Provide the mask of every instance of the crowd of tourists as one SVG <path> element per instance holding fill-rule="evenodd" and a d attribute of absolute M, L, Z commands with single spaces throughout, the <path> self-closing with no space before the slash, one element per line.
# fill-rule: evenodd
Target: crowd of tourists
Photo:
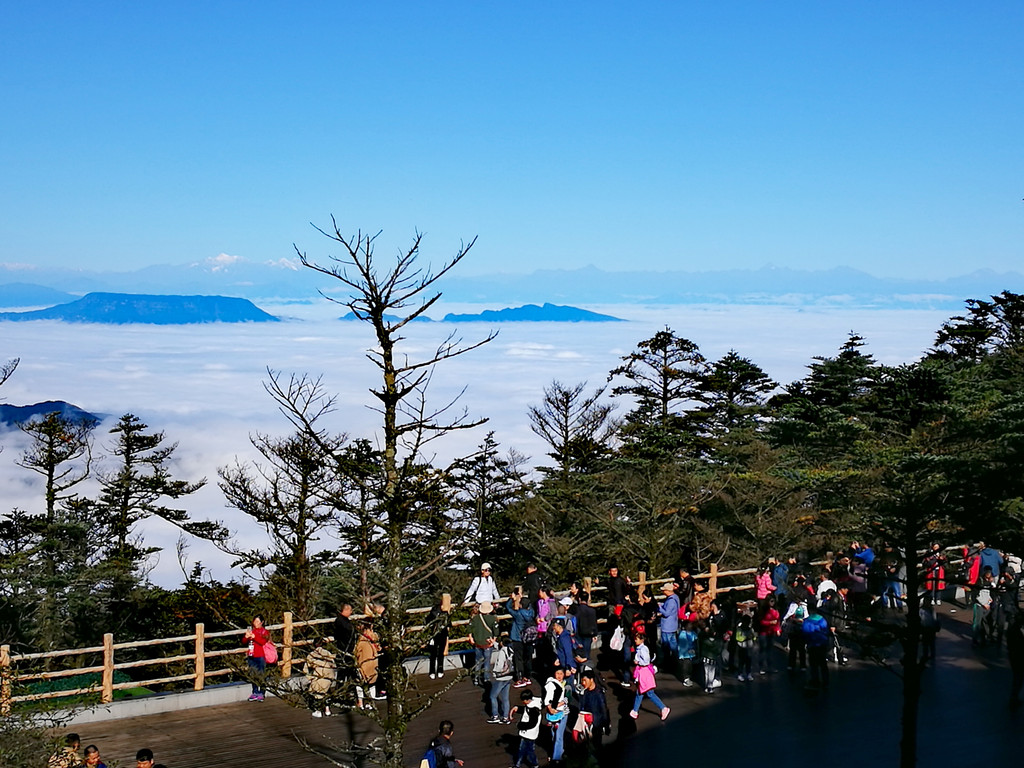
<path fill-rule="evenodd" d="M 470 611 L 468 633 L 473 656 L 469 677 L 487 692 L 481 718 L 491 725 L 505 726 L 519 739 L 515 767 L 537 766 L 536 744 L 540 743 L 553 764 L 571 756 L 592 763 L 612 725 L 606 695 L 609 683 L 634 696 L 627 716 L 640 719 L 647 703 L 663 722 L 672 712 L 658 695 L 658 682 L 673 674 L 685 686 L 713 696 L 728 675 L 742 685 L 785 668 L 791 676 L 803 678 L 809 692 L 825 692 L 830 684 L 830 665 L 845 666 L 850 630 L 867 626 L 885 612 L 904 612 L 907 559 L 891 546 L 873 547 L 856 541 L 826 564 L 813 565 L 805 555 L 766 559 L 755 572 L 753 591 L 710 593 L 709 584 L 680 566 L 669 579 L 636 586 L 613 565 L 598 584 L 604 591 L 600 617 L 586 585 L 578 581 L 557 592 L 532 564 L 508 597 L 502 597 L 489 563 L 483 563 L 463 598 Z M 339 680 L 355 695 L 345 702 L 362 709 L 387 696 L 386 668 L 374 624 L 385 608 L 374 604 L 356 621 L 351 604 L 344 604 L 333 624 L 333 637 L 318 638 L 305 658 L 311 716 L 331 716 L 330 701 L 338 700 Z M 1013 671 L 1011 702 L 1017 702 L 1024 679 L 1024 614 L 1017 609 L 1022 561 L 979 542 L 956 553 L 957 583 L 963 587 L 962 602 L 971 608 L 974 645 L 1006 643 Z M 916 566 L 923 575 L 920 614 L 923 665 L 934 661 L 940 611 L 951 576 L 949 553 L 936 544 Z M 426 648 L 426 673 L 431 680 L 445 677 L 451 621 L 451 604 L 439 600 L 425 620 L 432 633 Z M 248 664 L 253 672 L 251 702 L 263 701 L 263 673 L 275 648 L 258 615 L 246 632 Z M 423 761 L 432 768 L 461 766 L 453 748 L 454 723 L 444 720 Z M 65 751 L 66 765 L 103 766 L 95 746 L 87 746 L 85 761 L 74 762 L 78 743 Z M 595 667 L 595 642 L 601 637 L 604 674 Z M 158 768 L 142 749 L 137 768 Z"/>

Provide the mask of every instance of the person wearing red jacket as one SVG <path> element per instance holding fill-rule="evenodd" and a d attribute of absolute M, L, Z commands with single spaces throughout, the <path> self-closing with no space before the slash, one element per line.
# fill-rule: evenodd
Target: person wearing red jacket
<path fill-rule="evenodd" d="M 265 672 L 266 663 L 264 653 L 264 647 L 270 640 L 270 633 L 264 626 L 262 616 L 257 615 L 253 618 L 251 626 L 245 631 L 245 638 L 248 644 L 247 653 L 247 662 L 252 678 L 252 692 L 248 701 L 264 701 L 263 677 Z"/>

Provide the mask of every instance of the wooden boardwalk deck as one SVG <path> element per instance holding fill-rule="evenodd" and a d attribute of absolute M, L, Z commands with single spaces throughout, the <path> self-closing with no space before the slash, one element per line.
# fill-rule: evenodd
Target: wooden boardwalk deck
<path fill-rule="evenodd" d="M 801 677 L 781 672 L 743 683 L 727 676 L 722 690 L 710 696 L 664 675 L 659 677 L 659 693 L 673 712 L 663 724 L 647 702 L 637 722 L 627 716 L 634 694 L 611 683 L 607 700 L 613 712 L 613 733 L 606 741 L 603 764 L 655 768 L 698 763 L 747 768 L 761 754 L 789 763 L 808 750 L 831 762 L 848 759 L 874 766 L 897 765 L 901 681 L 896 675 L 872 662 L 853 660 L 849 666 L 832 670 L 832 684 L 829 692 L 810 696 Z M 325 750 L 350 739 L 365 743 L 374 731 L 368 720 L 352 714 L 314 720 L 309 713 L 270 699 L 262 704 L 242 703 L 93 724 L 79 728 L 84 744 L 97 743 L 104 758 L 130 768 L 136 749 L 147 745 L 168 768 L 207 768 L 266 763 L 294 768 L 321 768 L 329 762 L 302 749 L 296 735 Z M 926 675 L 920 722 L 920 765 L 955 764 L 960 768 L 1006 764 L 1024 750 L 1024 709 L 1008 709 L 1009 672 L 1004 651 L 994 648 L 972 650 L 964 612 L 945 614 L 939 645 L 940 664 Z M 511 764 L 516 740 L 510 727 L 485 724 L 483 692 L 466 681 L 450 689 L 428 714 L 413 722 L 406 743 L 407 766 L 415 766 L 442 718 L 452 719 L 457 729 L 452 743 L 467 768 L 502 768 Z M 542 765 L 548 753 L 539 745 Z M 441 683 L 425 680 L 425 687 Z"/>

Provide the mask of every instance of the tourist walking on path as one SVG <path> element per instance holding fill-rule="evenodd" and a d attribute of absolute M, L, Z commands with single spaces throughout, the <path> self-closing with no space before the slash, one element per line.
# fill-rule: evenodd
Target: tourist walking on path
<path fill-rule="evenodd" d="M 451 720 L 444 720 L 440 722 L 438 735 L 432 741 L 430 747 L 433 751 L 436 768 L 460 768 L 464 765 L 463 761 L 455 757 L 451 742 L 451 738 L 454 732 L 454 726 Z"/>
<path fill-rule="evenodd" d="M 520 740 L 517 758 L 514 768 L 537 768 L 538 764 L 535 749 L 535 745 L 540 733 L 542 717 L 541 704 L 530 690 L 525 690 L 520 693 L 520 706 L 513 708 L 510 714 L 510 718 L 516 718 L 518 712 L 517 730 Z"/>
<path fill-rule="evenodd" d="M 581 673 L 582 694 L 579 703 L 579 715 L 585 725 L 581 730 L 582 736 L 587 742 L 587 747 L 595 753 L 599 752 L 602 745 L 603 736 L 610 733 L 610 719 L 604 690 L 600 684 L 597 675 L 593 670 L 587 669 Z"/>
<path fill-rule="evenodd" d="M 544 688 L 543 700 L 545 719 L 551 730 L 552 740 L 551 761 L 560 761 L 564 751 L 564 736 L 568 721 L 569 708 L 564 669 L 558 666 L 545 683 Z"/>
<path fill-rule="evenodd" d="M 655 671 L 650 652 L 646 644 L 644 635 L 639 633 L 634 636 L 635 653 L 634 658 L 635 665 L 633 675 L 637 687 L 637 691 L 630 714 L 633 719 L 637 719 L 642 702 L 645 695 L 659 710 L 662 721 L 668 717 L 670 710 L 657 695 L 656 689 Z"/>
<path fill-rule="evenodd" d="M 262 616 L 258 615 L 253 618 L 251 625 L 246 631 L 244 636 L 247 643 L 247 664 L 250 671 L 252 691 L 248 701 L 264 701 L 264 679 L 266 666 L 265 653 L 265 645 L 270 642 L 270 632 L 265 628 Z"/>

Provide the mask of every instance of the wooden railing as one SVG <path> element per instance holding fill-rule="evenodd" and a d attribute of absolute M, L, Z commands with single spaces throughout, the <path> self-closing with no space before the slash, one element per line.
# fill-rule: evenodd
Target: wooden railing
<path fill-rule="evenodd" d="M 193 691 L 203 691 L 208 679 L 230 675 L 239 671 L 240 665 L 215 666 L 226 659 L 243 656 L 248 651 L 245 646 L 209 650 L 207 641 L 225 638 L 242 637 L 246 630 L 238 629 L 208 633 L 201 622 L 190 635 L 131 642 L 116 643 L 112 634 L 105 634 L 102 646 L 13 655 L 9 645 L 0 646 L 0 714 L 8 714 L 13 703 L 98 694 L 103 704 L 113 702 L 114 691 L 186 682 L 191 682 Z M 284 612 L 281 623 L 267 626 L 268 631 L 281 631 L 278 666 L 280 677 L 291 678 L 294 665 L 302 661 L 294 652 L 312 643 L 312 639 L 295 638 L 296 630 L 332 623 L 334 617 L 296 621 L 291 612 Z M 99 673 L 100 684 L 73 689 L 14 695 L 13 680 L 21 684 Z M 745 581 L 722 586 L 719 580 L 748 577 L 756 573 L 756 568 L 722 571 L 713 563 L 709 571 L 694 577 L 708 580 L 708 590 L 713 596 L 723 592 L 752 589 L 754 585 Z M 167 666 L 181 663 L 189 668 L 189 672 L 115 683 L 115 671 Z M 34 662 L 73 658 L 87 659 L 101 655 L 101 664 L 19 674 L 18 667 Z M 117 661 L 118 653 L 173 644 L 187 644 L 193 651 L 181 654 L 123 661 Z M 633 585 L 641 589 L 662 584 L 673 578 L 648 579 L 641 571 Z M 588 577 L 583 580 L 585 589 L 592 594 L 606 589 Z M 465 627 L 471 622 L 468 618 L 451 621 L 452 627 Z M 431 608 L 413 608 L 406 612 L 411 615 L 427 613 Z M 469 642 L 469 635 L 452 638 L 449 642 L 455 644 Z M 594 607 L 606 606 L 605 600 L 591 600 Z M 409 627 L 411 631 L 423 630 L 425 625 Z M 451 597 L 445 594 L 441 599 L 450 605 Z M 506 614 L 498 614 L 498 619 L 511 618 Z M 365 618 L 365 613 L 352 618 Z M 827 560 L 811 564 L 823 565 Z"/>

